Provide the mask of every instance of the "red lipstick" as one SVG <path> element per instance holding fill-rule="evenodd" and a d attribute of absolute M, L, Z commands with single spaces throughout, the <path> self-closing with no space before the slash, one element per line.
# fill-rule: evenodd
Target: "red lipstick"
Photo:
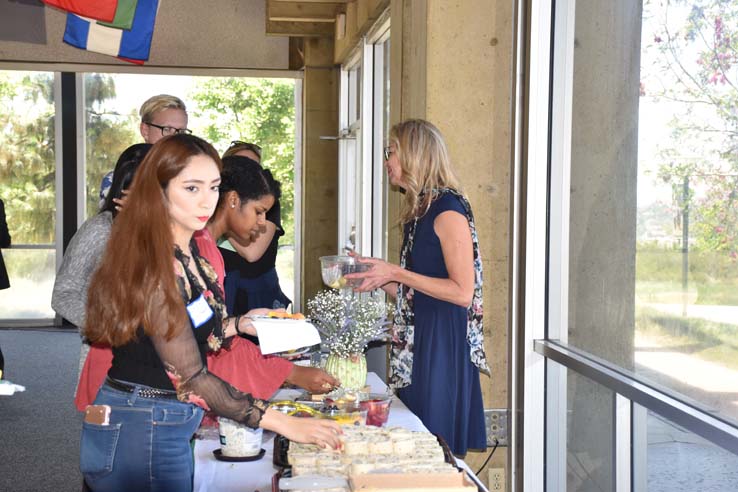
<path fill-rule="evenodd" d="M 201 222 L 207 222 L 209 220 L 209 216 L 201 216 L 197 217 Z"/>

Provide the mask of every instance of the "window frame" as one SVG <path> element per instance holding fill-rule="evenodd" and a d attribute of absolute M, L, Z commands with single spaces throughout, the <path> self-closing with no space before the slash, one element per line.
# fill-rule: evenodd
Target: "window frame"
<path fill-rule="evenodd" d="M 390 36 L 390 10 L 386 10 L 357 44 L 341 67 L 339 98 L 339 197 L 337 251 L 342 253 L 349 244 L 361 255 L 387 258 L 387 183 L 382 155 L 384 144 L 384 118 L 390 116 L 384 114 L 384 94 L 382 90 L 386 81 L 383 65 L 379 68 L 376 54 L 381 53 L 382 62 L 387 54 L 383 53 L 382 45 Z M 353 105 L 357 93 L 361 96 L 355 112 Z M 357 83 L 359 78 L 351 75 L 360 74 L 360 88 Z"/>
<path fill-rule="evenodd" d="M 514 128 L 514 179 L 516 190 L 514 197 L 512 256 L 512 320 L 515 336 L 513 342 L 513 419 L 512 490 L 538 491 L 566 489 L 566 453 L 567 371 L 573 371 L 614 392 L 616 396 L 612 411 L 613 430 L 614 484 L 617 491 L 643 490 L 647 483 L 647 470 L 645 465 L 647 409 L 654 412 L 734 454 L 738 454 L 738 427 L 673 390 L 659 386 L 629 371 L 567 344 L 568 311 L 569 211 L 575 0 L 553 0 L 549 2 L 526 1 L 519 4 L 516 34 L 516 77 L 523 85 L 516 84 Z"/>
<path fill-rule="evenodd" d="M 213 69 L 204 68 L 140 67 L 75 64 L 21 63 L 0 61 L 0 70 L 50 72 L 54 74 L 54 102 L 56 115 L 54 123 L 55 143 L 55 184 L 56 188 L 55 205 L 55 244 L 43 245 L 13 244 L 12 249 L 54 249 L 56 256 L 56 272 L 62 264 L 65 247 L 65 219 L 67 228 L 74 222 L 76 231 L 85 220 L 86 194 L 86 170 L 85 151 L 86 141 L 84 107 L 84 74 L 89 73 L 151 75 L 175 75 L 221 77 L 266 78 L 286 78 L 295 80 L 295 133 L 295 228 L 294 279 L 300 279 L 302 267 L 298 253 L 301 241 L 302 223 L 300 212 L 302 193 L 300 178 L 302 174 L 302 161 L 301 157 L 302 131 L 301 119 L 303 102 L 302 91 L 303 72 L 295 70 Z M 75 113 L 76 131 L 73 139 L 66 133 L 62 118 L 63 97 L 62 92 L 62 74 L 74 74 Z M 75 198 L 65 199 L 64 174 L 70 170 L 64 166 L 64 145 L 76 145 L 74 180 L 77 188 Z M 49 318 L 0 318 L 0 327 L 14 327 L 62 326 L 62 318 L 57 315 Z M 296 303 L 294 308 L 299 309 L 301 283 L 295 280 L 294 298 Z"/>

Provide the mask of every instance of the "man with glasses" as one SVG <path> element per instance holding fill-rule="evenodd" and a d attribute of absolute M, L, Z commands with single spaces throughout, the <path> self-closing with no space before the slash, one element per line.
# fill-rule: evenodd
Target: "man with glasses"
<path fill-rule="evenodd" d="M 187 127 L 188 117 L 184 102 L 180 99 L 172 95 L 161 94 L 150 98 L 144 102 L 139 111 L 141 118 L 140 131 L 145 143 L 153 144 L 165 136 L 172 135 L 178 133 L 192 133 Z"/>
<path fill-rule="evenodd" d="M 175 96 L 164 94 L 160 94 L 150 98 L 143 103 L 139 111 L 141 118 L 140 131 L 145 143 L 153 144 L 166 136 L 181 133 L 192 133 L 187 127 L 188 123 L 188 117 L 185 104 L 182 100 Z M 112 171 L 104 176 L 100 188 L 100 203 L 103 204 L 112 183 L 113 175 Z"/>

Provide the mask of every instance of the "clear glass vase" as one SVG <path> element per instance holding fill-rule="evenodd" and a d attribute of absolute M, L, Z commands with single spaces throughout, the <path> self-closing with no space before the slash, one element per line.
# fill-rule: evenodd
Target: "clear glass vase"
<path fill-rule="evenodd" d="M 326 360 L 325 371 L 332 375 L 340 381 L 342 388 L 352 390 L 358 390 L 363 388 L 366 384 L 367 373 L 366 358 L 364 354 L 355 354 L 345 357 L 331 353 Z"/>

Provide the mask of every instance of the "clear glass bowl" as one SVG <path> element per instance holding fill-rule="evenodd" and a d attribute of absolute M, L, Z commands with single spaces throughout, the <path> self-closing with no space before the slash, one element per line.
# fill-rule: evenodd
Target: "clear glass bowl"
<path fill-rule="evenodd" d="M 391 395 L 370 394 L 368 398 L 360 402 L 360 408 L 367 412 L 366 421 L 366 425 L 381 427 L 388 421 L 392 399 Z"/>
<path fill-rule="evenodd" d="M 335 255 L 333 256 L 326 256 L 320 257 L 321 267 L 321 274 L 323 282 L 329 287 L 336 289 L 342 289 L 352 287 L 358 287 L 362 282 L 362 280 L 356 280 L 350 281 L 344 277 L 346 274 L 366 271 L 371 268 L 370 264 L 357 262 L 355 258 L 347 255 Z"/>

